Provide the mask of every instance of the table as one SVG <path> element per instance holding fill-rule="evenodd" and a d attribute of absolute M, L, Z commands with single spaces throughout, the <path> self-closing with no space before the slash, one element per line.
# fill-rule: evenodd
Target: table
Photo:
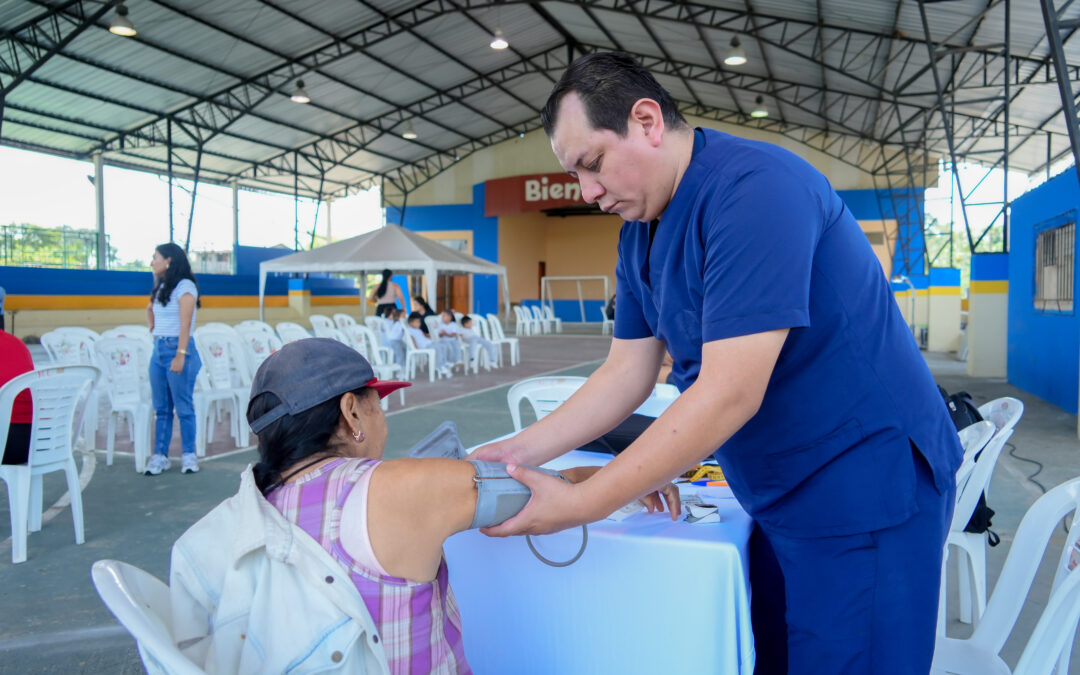
<path fill-rule="evenodd" d="M 723 522 L 711 524 L 672 523 L 669 514 L 638 513 L 620 522 L 607 520 L 589 525 L 588 547 L 581 559 L 567 568 L 549 567 L 532 556 L 523 537 L 493 539 L 473 530 L 454 535 L 445 544 L 451 584 L 461 611 L 467 659 L 476 675 L 573 675 L 577 673 L 724 673 L 752 675 L 755 660 L 749 608 L 747 546 L 752 522 L 726 489 L 702 488 L 701 496 L 718 506 Z M 581 529 L 533 538 L 539 552 L 555 561 L 569 559 L 580 547 Z M 545 465 L 554 469 L 607 463 L 612 456 L 576 451 Z"/>

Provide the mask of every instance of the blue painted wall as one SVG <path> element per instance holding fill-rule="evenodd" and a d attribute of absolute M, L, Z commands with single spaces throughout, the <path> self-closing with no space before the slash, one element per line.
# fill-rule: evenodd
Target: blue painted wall
<path fill-rule="evenodd" d="M 876 190 L 843 190 L 838 193 L 857 220 L 869 220 L 896 219 L 898 223 L 898 240 L 894 249 L 893 266 L 894 274 L 920 275 L 925 273 L 924 248 L 921 219 L 924 207 L 924 188 L 903 188 L 890 191 L 886 189 Z"/>
<path fill-rule="evenodd" d="M 406 206 L 404 224 L 399 209 L 386 209 L 387 222 L 402 225 L 410 230 L 421 232 L 427 231 L 465 230 L 473 232 L 473 255 L 494 262 L 498 262 L 498 218 L 484 216 L 484 183 L 473 185 L 473 200 L 472 204 L 416 206 Z M 474 298 L 474 311 L 481 314 L 498 313 L 498 275 L 475 275 L 473 288 Z M 428 302 L 432 305 L 433 299 L 428 298 Z"/>
<path fill-rule="evenodd" d="M 1034 311 L 1034 279 L 1035 245 L 1038 232 L 1074 220 L 1080 205 L 1080 185 L 1074 170 L 1070 169 L 1013 201 L 1011 214 L 1010 253 L 1008 257 L 1009 299 L 1008 326 L 1008 380 L 1014 385 L 1046 400 L 1073 414 L 1077 413 L 1078 386 L 1080 382 L 1080 320 L 1075 311 L 1065 314 Z M 1077 279 L 1074 271 L 1074 292 L 1077 287 Z"/>
<path fill-rule="evenodd" d="M 236 245 L 233 250 L 237 263 L 237 275 L 259 275 L 259 263 L 269 260 L 291 254 L 295 252 L 289 249 L 260 247 Z"/>

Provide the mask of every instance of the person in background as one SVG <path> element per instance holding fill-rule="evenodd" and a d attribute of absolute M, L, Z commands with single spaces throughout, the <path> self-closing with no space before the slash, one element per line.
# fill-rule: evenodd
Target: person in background
<path fill-rule="evenodd" d="M 494 344 L 474 331 L 472 327 L 473 322 L 470 316 L 466 315 L 461 318 L 459 334 L 469 347 L 470 362 L 478 357 L 480 349 L 484 349 L 488 356 L 488 370 L 491 365 L 496 363 L 497 357 L 497 353 Z"/>
<path fill-rule="evenodd" d="M 419 312 L 421 319 L 421 330 L 425 335 L 429 335 L 428 329 L 423 319 L 429 316 L 435 316 L 436 312 L 431 308 L 423 297 L 419 295 L 413 296 L 414 312 Z"/>
<path fill-rule="evenodd" d="M 10 424 L 2 457 L 2 464 L 26 464 L 28 460 L 33 412 L 33 404 L 30 391 L 26 390 L 17 395 L 11 410 Z M 0 386 L 18 376 L 35 369 L 28 347 L 21 340 L 0 328 Z"/>
<path fill-rule="evenodd" d="M 6 291 L 4 287 L 0 286 L 0 331 L 6 330 L 5 321 L 4 304 L 6 297 Z"/>
<path fill-rule="evenodd" d="M 191 338 L 195 327 L 197 309 L 200 305 L 198 287 L 186 255 L 178 245 L 170 242 L 157 246 L 150 265 L 154 275 L 154 285 L 147 311 L 148 324 L 154 339 L 154 347 L 149 369 L 153 406 L 156 414 L 154 452 L 146 467 L 146 475 L 157 475 L 171 468 L 168 453 L 171 440 L 174 408 L 179 421 L 182 442 L 181 473 L 193 473 L 199 470 L 195 452 L 196 418 L 193 402 L 193 390 L 202 362 Z"/>
<path fill-rule="evenodd" d="M 376 316 L 384 317 L 389 315 L 390 311 L 396 308 L 399 301 L 404 308 L 405 302 L 404 297 L 400 288 L 397 284 L 392 282 L 393 273 L 389 268 L 382 270 L 382 278 L 379 285 L 372 293 L 369 297 L 369 300 L 377 303 L 376 312 Z"/>
<path fill-rule="evenodd" d="M 382 331 L 382 336 L 384 345 L 391 348 L 394 352 L 395 363 L 399 365 L 404 365 L 406 352 L 405 346 L 403 341 L 405 328 L 402 321 L 405 316 L 404 309 L 396 308 L 391 311 L 389 316 L 382 319 L 385 323 Z"/>
<path fill-rule="evenodd" d="M 418 312 L 414 311 L 408 317 L 408 327 L 407 331 L 409 336 L 413 341 L 416 347 L 420 349 L 434 349 L 436 356 L 435 368 L 445 377 L 450 377 L 452 372 L 445 356 L 445 349 L 440 346 L 442 342 L 436 343 L 421 330 L 424 323 L 422 315 Z"/>
<path fill-rule="evenodd" d="M 438 329 L 438 341 L 439 347 L 445 351 L 445 359 L 448 364 L 456 364 L 461 362 L 461 343 L 458 338 L 459 327 L 451 310 L 447 309 L 442 311 L 440 318 L 441 322 Z"/>
<path fill-rule="evenodd" d="M 607 304 L 604 309 L 605 315 L 609 320 L 614 320 L 615 316 L 616 295 L 613 294 L 610 298 Z"/>

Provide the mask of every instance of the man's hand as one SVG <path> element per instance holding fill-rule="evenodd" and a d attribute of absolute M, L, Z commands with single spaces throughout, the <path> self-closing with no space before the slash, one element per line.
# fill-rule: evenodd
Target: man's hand
<path fill-rule="evenodd" d="M 509 475 L 531 489 L 532 497 L 520 513 L 499 525 L 480 529 L 487 536 L 501 537 L 525 534 L 548 534 L 596 520 L 606 514 L 594 515 L 584 498 L 584 490 L 577 485 L 570 484 L 558 478 L 509 463 L 507 470 Z"/>

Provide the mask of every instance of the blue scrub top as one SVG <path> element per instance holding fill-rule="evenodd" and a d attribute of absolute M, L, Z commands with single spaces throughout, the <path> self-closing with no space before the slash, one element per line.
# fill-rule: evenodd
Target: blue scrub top
<path fill-rule="evenodd" d="M 799 157 L 779 147 L 698 128 L 693 158 L 659 223 L 650 249 L 649 222 L 626 222 L 620 231 L 615 336 L 623 340 L 654 336 L 665 342 L 672 356 L 674 383 L 683 391 L 697 381 L 704 342 L 786 328 L 791 329 L 776 364 L 759 411 L 715 453 L 736 496 L 751 515 L 768 528 L 792 536 L 829 536 L 871 531 L 903 522 L 916 512 L 913 443 L 929 463 L 939 493 L 952 481 L 962 455 L 956 432 L 926 364 L 896 304 L 882 268 L 857 221 L 823 175 Z"/>

